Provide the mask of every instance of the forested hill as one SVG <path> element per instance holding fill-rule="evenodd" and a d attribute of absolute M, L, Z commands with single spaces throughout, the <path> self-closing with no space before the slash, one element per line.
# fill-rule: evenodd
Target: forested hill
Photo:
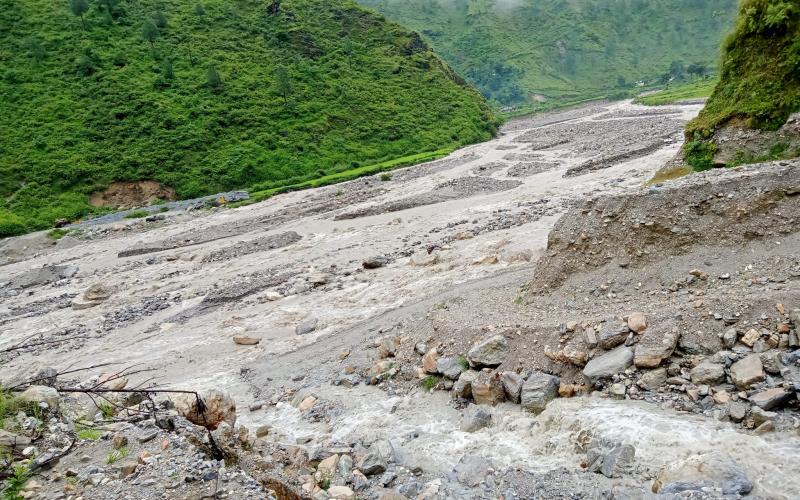
<path fill-rule="evenodd" d="M 87 195 L 117 180 L 155 180 L 174 188 L 182 198 L 236 188 L 267 189 L 385 160 L 489 139 L 497 126 L 485 101 L 438 59 L 418 36 L 347 0 L 0 0 L 0 236 L 50 226 L 55 219 L 80 217 L 90 211 Z"/>
<path fill-rule="evenodd" d="M 364 5 L 375 9 L 392 19 L 423 33 L 438 53 L 496 104 L 513 105 L 536 99 L 565 100 L 596 97 L 630 90 L 636 82 L 696 76 L 715 70 L 718 61 L 720 41 L 731 28 L 739 0 L 358 0 Z"/>

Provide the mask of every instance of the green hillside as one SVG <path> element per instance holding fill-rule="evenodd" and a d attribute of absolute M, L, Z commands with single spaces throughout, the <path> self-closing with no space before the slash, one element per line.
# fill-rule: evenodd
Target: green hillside
<path fill-rule="evenodd" d="M 776 129 L 785 123 L 790 113 L 800 111 L 800 3 L 796 0 L 744 0 L 741 6 L 735 29 L 725 40 L 720 82 L 698 117 L 687 126 L 687 135 L 701 137 L 710 135 L 716 127 L 734 119 L 754 128 Z"/>
<path fill-rule="evenodd" d="M 688 78 L 690 73 L 714 73 L 717 64 L 720 41 L 732 26 L 738 0 L 359 0 L 363 5 L 374 8 L 388 17 L 422 33 L 444 59 L 498 105 L 516 105 L 544 100 L 568 101 L 629 92 L 637 81 L 657 82 L 671 78 Z"/>
<path fill-rule="evenodd" d="M 180 197 L 192 197 L 234 188 L 270 189 L 393 159 L 489 139 L 497 125 L 486 103 L 431 52 L 427 45 L 416 35 L 346 0 L 0 0 L 0 236 L 49 226 L 58 218 L 76 219 L 92 211 L 87 195 L 117 180 L 156 180 L 174 188 Z"/>

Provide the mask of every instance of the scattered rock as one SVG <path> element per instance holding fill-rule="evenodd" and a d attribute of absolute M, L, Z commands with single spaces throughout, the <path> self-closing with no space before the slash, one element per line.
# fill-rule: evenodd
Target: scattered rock
<path fill-rule="evenodd" d="M 234 335 L 233 338 L 234 343 L 238 345 L 244 345 L 248 346 L 257 345 L 261 340 L 260 338 L 250 337 L 246 335 Z"/>
<path fill-rule="evenodd" d="M 476 404 L 491 405 L 495 405 L 504 400 L 505 393 L 503 385 L 498 373 L 482 371 L 471 384 L 471 388 L 472 396 Z"/>
<path fill-rule="evenodd" d="M 723 334 L 722 338 L 723 344 L 726 349 L 730 349 L 733 348 L 737 340 L 738 336 L 737 332 L 735 328 L 728 328 Z"/>
<path fill-rule="evenodd" d="M 634 355 L 633 350 L 626 346 L 621 346 L 589 361 L 583 371 L 583 375 L 591 382 L 618 374 L 633 364 Z"/>
<path fill-rule="evenodd" d="M 217 428 L 223 422 L 227 422 L 232 428 L 235 424 L 236 420 L 236 406 L 234 401 L 228 393 L 214 389 L 198 393 L 203 403 L 205 412 L 198 407 L 198 398 L 193 394 L 182 394 L 172 398 L 177 412 L 188 420 L 196 425 L 202 426 L 212 430 Z"/>
<path fill-rule="evenodd" d="M 296 326 L 295 331 L 296 335 L 303 335 L 308 334 L 316 330 L 319 322 L 317 318 L 312 316 L 309 316 Z"/>
<path fill-rule="evenodd" d="M 751 328 L 741 337 L 740 341 L 749 347 L 753 347 L 755 343 L 761 336 L 761 332 L 754 328 Z"/>
<path fill-rule="evenodd" d="M 491 413 L 481 406 L 471 405 L 464 411 L 463 418 L 461 425 L 461 430 L 465 432 L 474 432 L 490 425 L 491 421 Z"/>
<path fill-rule="evenodd" d="M 457 380 L 466 369 L 457 359 L 448 357 L 442 357 L 437 360 L 437 372 L 441 374 L 445 377 L 452 380 Z"/>
<path fill-rule="evenodd" d="M 598 343 L 601 348 L 606 350 L 610 350 L 624 343 L 629 334 L 628 326 L 610 322 L 598 335 Z"/>
<path fill-rule="evenodd" d="M 334 485 L 329 487 L 327 491 L 327 498 L 338 500 L 347 500 L 355 498 L 355 494 L 352 489 L 346 486 L 340 485 Z"/>
<path fill-rule="evenodd" d="M 678 330 L 673 328 L 667 331 L 651 330 L 644 334 L 635 348 L 634 364 L 640 368 L 654 368 L 659 366 L 663 360 L 671 356 L 677 345 L 679 340 L 680 334 Z"/>
<path fill-rule="evenodd" d="M 772 388 L 756 393 L 750 397 L 750 401 L 755 405 L 764 410 L 769 410 L 783 406 L 787 402 L 794 396 L 794 393 L 785 391 L 783 388 Z"/>
<path fill-rule="evenodd" d="M 730 374 L 733 381 L 737 388 L 742 389 L 747 389 L 755 384 L 764 380 L 765 376 L 760 356 L 757 354 L 751 354 L 732 364 L 730 370 Z"/>
<path fill-rule="evenodd" d="M 453 397 L 456 398 L 468 399 L 472 397 L 472 385 L 481 373 L 473 370 L 469 370 L 464 372 L 460 375 L 458 380 L 454 383 L 452 391 Z"/>
<path fill-rule="evenodd" d="M 501 374 L 501 378 L 507 399 L 515 403 L 520 403 L 523 380 L 521 376 L 515 372 L 506 371 Z"/>
<path fill-rule="evenodd" d="M 559 378 L 551 375 L 540 372 L 533 372 L 522 385 L 521 396 L 521 405 L 526 409 L 535 413 L 539 413 L 544 410 L 548 402 L 557 397 L 560 383 Z"/>
<path fill-rule="evenodd" d="M 423 356 L 422 361 L 422 366 L 425 373 L 432 374 L 436 374 L 438 369 L 438 364 L 439 354 L 436 348 L 432 348 Z"/>
<path fill-rule="evenodd" d="M 725 379 L 724 365 L 714 362 L 710 359 L 705 359 L 694 368 L 691 371 L 691 379 L 694 384 L 703 384 L 714 385 L 723 382 Z"/>
<path fill-rule="evenodd" d="M 505 360 L 508 353 L 508 344 L 505 338 L 501 335 L 496 335 L 473 345 L 467 355 L 470 365 L 474 367 L 495 367 L 501 364 Z"/>
<path fill-rule="evenodd" d="M 632 331 L 636 333 L 642 333 L 647 327 L 647 319 L 644 313 L 640 312 L 634 312 L 629 315 L 627 322 L 628 328 Z"/>
<path fill-rule="evenodd" d="M 663 385 L 664 385 L 667 379 L 667 372 L 665 368 L 659 368 L 654 370 L 644 372 L 637 382 L 637 385 L 644 390 L 654 390 Z"/>
<path fill-rule="evenodd" d="M 667 465 L 658 474 L 651 489 L 654 493 L 673 494 L 691 491 L 700 491 L 704 488 L 709 487 L 720 488 L 725 495 L 742 495 L 750 492 L 753 486 L 739 465 L 732 459 L 724 453 L 716 451 L 707 454 L 691 456 L 684 460 Z"/>

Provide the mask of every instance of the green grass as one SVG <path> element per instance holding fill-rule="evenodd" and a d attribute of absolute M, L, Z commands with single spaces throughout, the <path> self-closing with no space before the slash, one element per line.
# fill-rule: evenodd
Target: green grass
<path fill-rule="evenodd" d="M 499 108 L 513 106 L 513 112 L 522 114 L 559 107 L 584 100 L 620 96 L 634 90 L 636 82 L 657 83 L 670 73 L 677 77 L 693 64 L 699 63 L 710 73 L 715 73 L 719 56 L 719 42 L 732 26 L 736 15 L 738 0 L 368 0 L 358 0 L 364 5 L 377 10 L 391 19 L 420 32 L 440 55 Z M 547 102 L 536 102 L 543 96 Z"/>
<path fill-rule="evenodd" d="M 433 390 L 439 383 L 442 379 L 442 376 L 433 375 L 429 375 L 421 381 L 421 387 L 427 391 Z"/>
<path fill-rule="evenodd" d="M 3 485 L 2 496 L 2 500 L 21 500 L 24 498 L 21 493 L 31 474 L 27 466 L 20 464 L 13 464 L 12 473 L 5 481 Z"/>
<path fill-rule="evenodd" d="M 98 430 L 88 428 L 78 429 L 77 435 L 79 439 L 93 441 L 99 440 L 102 436 L 102 432 Z"/>
<path fill-rule="evenodd" d="M 718 81 L 716 78 L 708 78 L 694 81 L 683 82 L 655 93 L 644 96 L 638 96 L 634 99 L 634 103 L 652 106 L 664 105 L 686 100 L 705 98 L 709 97 L 712 93 Z"/>
<path fill-rule="evenodd" d="M 457 359 L 458 364 L 465 370 L 469 370 L 470 366 L 468 359 L 464 356 L 459 356 Z"/>
<path fill-rule="evenodd" d="M 116 450 L 112 450 L 106 457 L 106 464 L 111 465 L 128 456 L 129 452 L 128 447 L 123 447 Z"/>
<path fill-rule="evenodd" d="M 451 149 L 491 138 L 499 124 L 485 101 L 431 51 L 417 35 L 358 6 L 351 0 L 282 0 L 278 13 L 270 13 L 262 1 L 204 0 L 204 15 L 197 15 L 195 0 L 90 0 L 85 30 L 80 19 L 70 13 L 67 0 L 0 0 L 0 59 L 0 106 L 0 237 L 50 227 L 59 218 L 74 220 L 101 211 L 88 205 L 88 195 L 116 181 L 155 180 L 174 188 L 181 199 L 233 189 L 260 191 L 301 184 L 428 151 Z M 143 28 L 160 11 L 168 21 L 152 44 L 143 39 Z"/>
<path fill-rule="evenodd" d="M 27 409 L 28 405 L 17 397 L 0 386 L 0 427 L 2 427 L 3 422 L 7 419 L 15 416 L 21 410 Z"/>
<path fill-rule="evenodd" d="M 125 215 L 124 218 L 129 219 L 133 219 L 142 218 L 146 217 L 150 215 L 150 212 L 145 210 L 136 210 L 131 212 L 130 212 Z"/>

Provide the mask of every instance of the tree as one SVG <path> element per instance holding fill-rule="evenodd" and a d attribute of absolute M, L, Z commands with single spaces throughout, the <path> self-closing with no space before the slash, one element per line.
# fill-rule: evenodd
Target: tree
<path fill-rule="evenodd" d="M 207 83 L 209 87 L 215 90 L 219 89 L 222 84 L 221 78 L 214 65 L 210 65 L 208 69 L 207 74 Z"/>
<path fill-rule="evenodd" d="M 276 89 L 279 95 L 283 96 L 284 104 L 287 105 L 288 103 L 288 98 L 291 93 L 291 86 L 290 79 L 289 75 L 287 71 L 284 67 L 278 67 L 275 72 L 276 85 Z"/>
<path fill-rule="evenodd" d="M 160 29 L 164 29 L 168 26 L 168 21 L 164 13 L 160 11 L 156 11 L 153 16 L 153 20 L 156 26 Z"/>
<path fill-rule="evenodd" d="M 155 24 L 151 20 L 146 20 L 143 25 L 142 30 L 142 37 L 145 41 L 149 42 L 152 48 L 154 48 L 154 44 L 160 35 L 159 31 Z"/>
<path fill-rule="evenodd" d="M 199 3 L 195 5 L 194 14 L 197 16 L 203 16 L 205 15 L 205 11 L 204 7 L 202 3 Z"/>
<path fill-rule="evenodd" d="M 38 62 L 40 62 L 45 59 L 46 55 L 46 51 L 41 41 L 32 37 L 28 37 L 23 42 L 23 46 L 27 51 L 29 57 L 31 57 Z"/>
<path fill-rule="evenodd" d="M 688 66 L 687 71 L 688 75 L 693 75 L 699 77 L 704 77 L 707 73 L 707 68 L 701 63 L 693 63 Z"/>
<path fill-rule="evenodd" d="M 88 0 L 70 0 L 69 5 L 71 12 L 76 16 L 80 17 L 83 28 L 86 29 L 86 25 L 84 15 L 89 9 L 89 5 Z"/>
<path fill-rule="evenodd" d="M 670 66 L 669 70 L 669 74 L 673 77 L 677 79 L 683 78 L 685 72 L 685 68 L 682 62 L 678 61 L 673 61 Z"/>

